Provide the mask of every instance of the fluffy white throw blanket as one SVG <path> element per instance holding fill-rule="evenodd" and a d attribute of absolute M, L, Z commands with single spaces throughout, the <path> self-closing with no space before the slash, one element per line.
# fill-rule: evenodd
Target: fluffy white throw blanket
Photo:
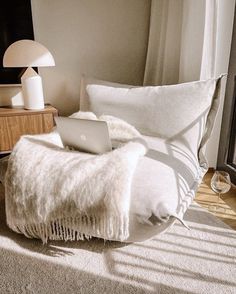
<path fill-rule="evenodd" d="M 11 229 L 28 237 L 40 238 L 45 243 L 48 239 L 55 240 L 61 239 L 68 240 L 76 240 L 95 236 L 115 240 L 125 240 L 129 234 L 129 210 L 132 178 L 139 158 L 146 154 L 146 146 L 137 139 L 140 135 L 137 130 L 122 120 L 108 116 L 98 118 L 107 121 L 111 139 L 126 142 L 121 147 L 102 155 L 95 155 L 63 149 L 59 134 L 55 132 L 46 135 L 24 136 L 18 141 L 9 159 L 8 167 L 5 179 L 6 199 L 6 210 L 7 224 Z M 91 113 L 84 113 L 78 112 L 71 117 L 98 119 Z"/>

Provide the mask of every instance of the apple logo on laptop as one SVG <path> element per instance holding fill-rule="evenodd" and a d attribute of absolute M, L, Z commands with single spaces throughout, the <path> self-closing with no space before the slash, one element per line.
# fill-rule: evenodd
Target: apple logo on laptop
<path fill-rule="evenodd" d="M 82 141 L 86 141 L 87 139 L 85 135 L 83 133 L 81 136 L 80 134 L 80 138 Z"/>

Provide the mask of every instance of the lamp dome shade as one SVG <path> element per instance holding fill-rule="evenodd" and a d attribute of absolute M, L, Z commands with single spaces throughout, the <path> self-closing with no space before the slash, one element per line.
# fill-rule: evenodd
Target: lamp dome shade
<path fill-rule="evenodd" d="M 8 47 L 4 54 L 3 61 L 3 66 L 6 67 L 38 67 L 55 66 L 55 62 L 53 57 L 46 47 L 39 43 L 35 41 L 31 40 L 25 40 L 27 39 L 23 40 L 20 40 L 13 43 Z"/>

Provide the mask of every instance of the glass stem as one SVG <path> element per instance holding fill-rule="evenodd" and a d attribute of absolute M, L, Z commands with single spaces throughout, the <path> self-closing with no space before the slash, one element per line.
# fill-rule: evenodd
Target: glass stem
<path fill-rule="evenodd" d="M 220 198 L 221 194 L 219 192 L 218 195 L 218 203 L 220 202 L 221 196 Z"/>

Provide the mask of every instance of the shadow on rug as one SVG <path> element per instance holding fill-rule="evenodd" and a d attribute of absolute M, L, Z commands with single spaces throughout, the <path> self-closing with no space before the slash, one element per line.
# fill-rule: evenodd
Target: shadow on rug
<path fill-rule="evenodd" d="M 236 232 L 209 213 L 194 203 L 187 212 L 185 218 L 192 230 L 188 232 L 183 226 L 176 224 L 167 232 L 152 239 L 141 243 L 125 244 L 117 242 L 111 242 L 93 238 L 89 241 L 69 242 L 58 241 L 43 245 L 41 241 L 27 238 L 13 232 L 6 226 L 5 218 L 3 190 L 0 195 L 0 252 L 1 256 L 0 271 L 0 293 L 69 293 L 180 293 L 235 293 L 236 289 L 235 277 L 236 273 L 235 263 L 236 259 Z"/>

